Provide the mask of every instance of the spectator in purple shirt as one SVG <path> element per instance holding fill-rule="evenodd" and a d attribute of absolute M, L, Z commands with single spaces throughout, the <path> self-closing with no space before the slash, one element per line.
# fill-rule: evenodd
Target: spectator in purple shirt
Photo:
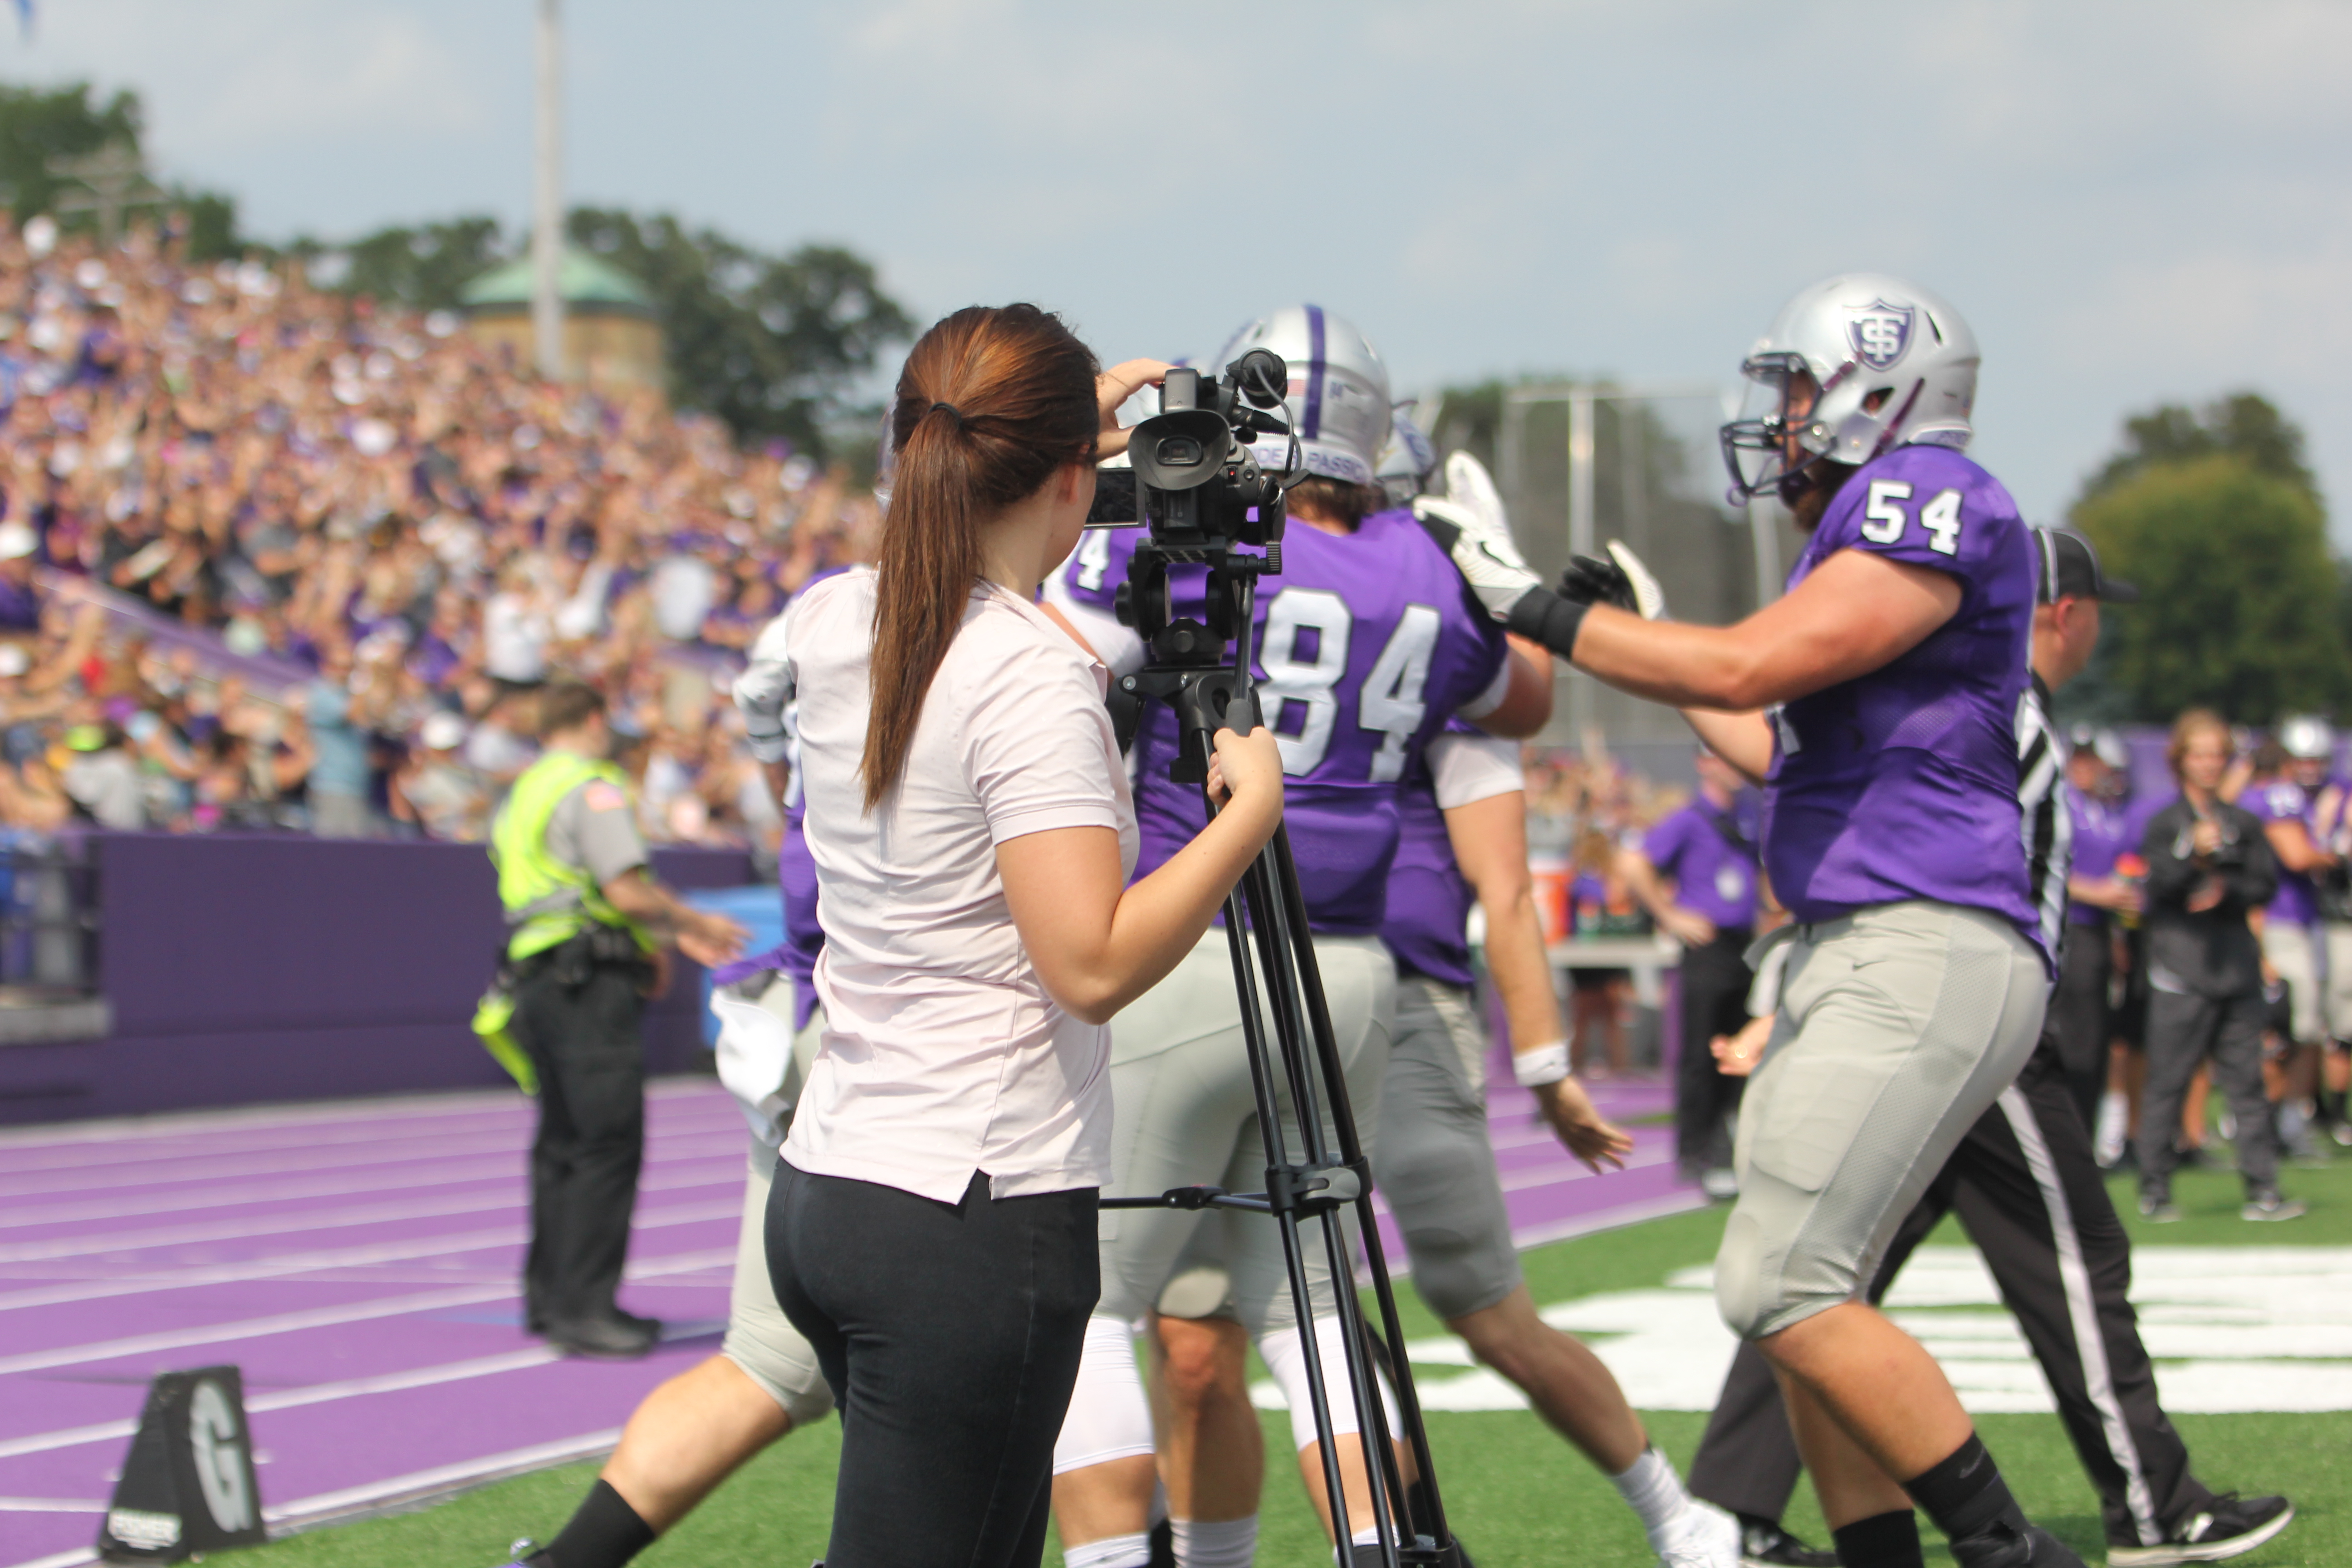
<path fill-rule="evenodd" d="M 1708 1045 L 1716 1035 L 1737 1032 L 1745 1023 L 1747 995 L 1753 978 L 1744 955 L 1753 938 L 1759 902 L 1758 802 L 1736 770 L 1703 746 L 1696 758 L 1701 789 L 1689 804 L 1653 826 L 1640 847 L 1624 850 L 1621 867 L 1634 893 L 1663 929 L 1685 946 L 1679 971 L 1680 1053 L 1676 1071 L 1676 1152 L 1685 1180 L 1706 1181 L 1712 1195 L 1730 1195 L 1730 1117 L 1738 1105 L 1743 1079 L 1722 1074 Z"/>

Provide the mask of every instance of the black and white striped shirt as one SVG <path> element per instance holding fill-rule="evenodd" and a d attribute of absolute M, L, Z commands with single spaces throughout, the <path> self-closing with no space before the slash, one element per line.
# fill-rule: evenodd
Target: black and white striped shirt
<path fill-rule="evenodd" d="M 2062 785 L 2064 761 L 2063 745 L 2047 713 L 2048 691 L 2037 672 L 2021 697 L 2017 715 L 2021 833 L 2028 862 L 2029 897 L 2036 912 L 2039 938 L 2054 963 L 2064 931 L 2068 880 L 2073 857 L 2073 823 Z"/>

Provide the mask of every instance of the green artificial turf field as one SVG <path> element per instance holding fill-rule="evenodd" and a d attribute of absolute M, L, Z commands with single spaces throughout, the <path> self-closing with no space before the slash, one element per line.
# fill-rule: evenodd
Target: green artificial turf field
<path fill-rule="evenodd" d="M 1636 1524 L 1607 1483 L 1528 1413 L 1433 1414 L 1430 1426 L 1448 1506 L 1461 1540 L 1486 1566 L 1572 1563 L 1580 1568 L 1644 1568 L 1652 1562 Z M 2239 1560 L 2249 1568 L 2352 1568 L 2352 1411 L 2315 1414 L 2179 1415 L 2199 1473 L 2214 1487 L 2288 1493 L 2300 1515 L 2282 1538 Z M 303 1534 L 239 1557 L 257 1568 L 491 1568 L 515 1535 L 552 1536 L 593 1477 L 594 1465 L 580 1465 L 503 1482 L 423 1512 Z M 838 1426 L 830 1422 L 770 1449 L 639 1561 L 654 1568 L 792 1568 L 820 1556 L 824 1544 Z M 2237 1178 L 2225 1172 L 2184 1172 L 2175 1185 L 2185 1220 L 2159 1227 L 2129 1219 L 2139 1245 L 2352 1245 L 2352 1157 L 2324 1170 L 2289 1169 L 2282 1184 L 2312 1203 L 2313 1214 L 2293 1224 L 2254 1226 L 2239 1220 Z M 1529 1283 L 1538 1303 L 1660 1284 L 1671 1271 L 1709 1259 L 1726 1212 L 1719 1207 L 1545 1247 L 1526 1255 Z M 2025 1508 L 2096 1563 L 2104 1550 L 2095 1499 L 2053 1415 L 1988 1415 L 1979 1424 Z M 1257 1562 L 1270 1568 L 1314 1568 L 1329 1561 L 1293 1469 L 1281 1465 L 1268 1487 Z M 1699 1413 L 1656 1412 L 1648 1418 L 1655 1438 L 1685 1468 L 1706 1421 Z M 1816 1542 L 1825 1535 L 1809 1489 L 1801 1487 L 1788 1524 Z M 1442 1331 L 1407 1294 L 1408 1338 Z M 1279 1414 L 1268 1418 L 1268 1454 L 1288 1456 L 1286 1423 Z M 2117 1183 L 2117 1206 L 2129 1209 L 2130 1187 Z M 1951 1226 L 1936 1241 L 1965 1241 Z M 1927 1560 L 1950 1561 L 1937 1542 Z"/>

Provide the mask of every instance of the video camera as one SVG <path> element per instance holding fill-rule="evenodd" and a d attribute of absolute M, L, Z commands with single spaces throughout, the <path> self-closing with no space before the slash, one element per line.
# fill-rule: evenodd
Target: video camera
<path fill-rule="evenodd" d="M 1087 526 L 1143 525 L 1151 536 L 1135 552 L 1129 579 L 1118 590 L 1116 612 L 1149 643 L 1154 663 L 1193 666 L 1216 660 L 1242 630 L 1234 613 L 1247 599 L 1231 592 L 1240 577 L 1279 573 L 1286 485 L 1298 467 L 1294 458 L 1281 475 L 1265 472 L 1251 447 L 1255 435 L 1292 435 L 1282 410 L 1287 388 L 1287 366 L 1278 355 L 1259 348 L 1241 356 L 1217 380 L 1181 366 L 1168 372 L 1160 391 L 1160 412 L 1131 428 L 1127 468 L 1101 468 Z M 1206 625 L 1173 616 L 1167 570 L 1176 564 L 1202 564 L 1212 570 Z M 1235 553 L 1243 548 L 1264 552 L 1263 556 Z"/>

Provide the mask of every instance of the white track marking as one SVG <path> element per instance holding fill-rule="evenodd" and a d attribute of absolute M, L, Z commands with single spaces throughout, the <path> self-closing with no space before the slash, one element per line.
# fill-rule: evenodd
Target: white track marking
<path fill-rule="evenodd" d="M 0 1375 L 100 1362 L 201 1345 L 218 1344 L 494 1301 L 520 1300 L 512 1283 L 502 1286 L 456 1288 L 147 1334 L 0 1357 Z M 634 1279 L 684 1273 L 714 1267 L 722 1259 L 731 1264 L 736 1249 L 731 1246 L 631 1264 L 625 1277 Z"/>
<path fill-rule="evenodd" d="M 283 1183 L 267 1183 L 215 1192 L 189 1192 L 58 1205 L 47 1209 L 17 1205 L 0 1215 L 0 1229 L 142 1217 L 175 1211 L 226 1208 L 287 1200 Z M 455 1166 L 446 1160 L 428 1161 L 426 1171 L 401 1177 L 395 1184 L 403 1192 L 481 1181 L 510 1181 L 527 1171 L 528 1149 L 519 1148 L 510 1152 L 485 1157 L 471 1165 Z M 647 1159 L 640 1191 L 661 1190 L 666 1172 L 718 1160 L 740 1164 L 741 1151 L 710 1152 L 698 1151 Z M 331 1177 L 306 1179 L 301 1196 L 308 1198 L 383 1194 L 388 1184 L 380 1173 L 337 1181 Z"/>
<path fill-rule="evenodd" d="M 78 1149 L 97 1144 L 123 1143 L 143 1146 L 173 1140 L 233 1135 L 241 1142 L 268 1142 L 256 1136 L 270 1127 L 337 1137 L 331 1130 L 346 1122 L 373 1128 L 394 1120 L 500 1114 L 528 1127 L 531 1102 L 509 1089 L 482 1089 L 414 1095 L 384 1095 L 271 1107 L 198 1110 L 98 1119 L 0 1131 L 0 1163 L 14 1164 L 7 1158 L 15 1151 L 46 1148 Z M 685 1101 L 688 1110 L 700 1101 L 726 1109 L 731 1102 L 710 1078 L 689 1076 L 650 1079 L 645 1093 L 650 1108 L 660 1107 L 666 1122 L 670 1101 Z"/>
<path fill-rule="evenodd" d="M 435 1205 L 411 1202 L 382 1203 L 319 1213 L 304 1212 L 228 1220 L 210 1225 L 187 1225 L 55 1240 L 0 1243 L 0 1264 L 35 1262 L 132 1252 L 185 1245 L 321 1231 L 429 1217 L 453 1216 L 528 1207 L 528 1192 L 509 1191 L 446 1199 Z M 727 1156 L 725 1172 L 692 1179 L 678 1174 L 643 1184 L 644 1191 L 680 1191 L 703 1187 L 740 1184 L 740 1155 Z M 688 1162 L 671 1162 L 672 1169 Z"/>
<path fill-rule="evenodd" d="M 529 1350 L 357 1379 L 255 1394 L 245 1402 L 247 1413 L 259 1414 L 459 1382 L 544 1365 L 562 1359 L 561 1353 L 543 1345 Z M 137 1431 L 138 1420 L 125 1419 L 0 1441 L 0 1459 L 131 1436 Z"/>
<path fill-rule="evenodd" d="M 234 1263 L 189 1267 L 100 1281 L 76 1281 L 0 1293 L 0 1312 L 129 1295 L 153 1294 L 213 1285 L 397 1262 L 528 1244 L 528 1226 L 508 1225 L 472 1232 L 447 1233 L 408 1240 L 286 1254 Z M 636 1217 L 632 1229 L 648 1229 L 714 1220 L 740 1220 L 740 1196 L 729 1203 L 651 1213 Z"/>
<path fill-rule="evenodd" d="M 59 1179 L 72 1173 L 36 1173 L 16 1181 L 0 1172 L 0 1197 L 56 1197 L 79 1193 L 118 1192 L 152 1186 L 180 1188 L 190 1183 L 266 1175 L 296 1176 L 316 1172 L 376 1169 L 404 1164 L 437 1163 L 460 1156 L 527 1152 L 530 1131 L 526 1125 L 419 1139 L 403 1135 L 351 1138 L 329 1142 L 312 1155 L 284 1151 L 248 1154 L 242 1150 L 175 1153 L 165 1159 L 137 1165 L 112 1162 L 90 1167 L 79 1179 Z M 666 1143 L 736 1133 L 740 1148 L 742 1118 L 730 1110 L 731 1121 L 713 1116 L 707 1126 L 664 1130 L 656 1136 Z M 355 1146 L 393 1144 L 355 1156 Z"/>

